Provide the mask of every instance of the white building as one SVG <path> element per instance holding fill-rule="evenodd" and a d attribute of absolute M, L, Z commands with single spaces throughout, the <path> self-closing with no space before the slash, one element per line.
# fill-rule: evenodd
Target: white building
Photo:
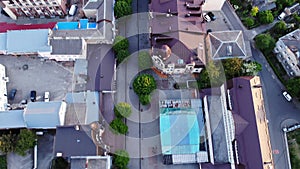
<path fill-rule="evenodd" d="M 278 55 L 276 55 L 278 60 L 282 65 L 285 70 L 289 76 L 300 76 L 300 68 L 299 70 L 300 64 L 299 62 L 300 58 L 299 52 L 300 48 L 300 30 L 298 29 L 280 38 L 279 39 L 276 43 L 276 47 L 274 48 L 274 52 Z"/>
<path fill-rule="evenodd" d="M 203 11 L 220 11 L 225 1 L 226 0 L 206 0 L 203 6 L 202 7 Z"/>

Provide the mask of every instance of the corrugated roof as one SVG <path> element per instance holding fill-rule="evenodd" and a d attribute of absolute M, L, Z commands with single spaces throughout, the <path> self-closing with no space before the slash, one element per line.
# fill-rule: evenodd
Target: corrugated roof
<path fill-rule="evenodd" d="M 1 111 L 0 114 L 0 129 L 5 129 L 10 128 L 8 129 L 17 128 L 26 128 L 26 125 L 23 116 L 23 110 L 13 110 L 9 111 Z"/>
<path fill-rule="evenodd" d="M 50 102 L 30 102 L 28 103 L 26 108 L 24 111 L 24 118 L 28 128 L 56 128 L 56 126 L 63 125 L 64 121 L 63 120 L 62 122 L 60 118 L 65 116 L 64 112 L 61 113 L 63 114 L 59 114 L 62 106 L 64 106 L 63 102 L 56 102 L 52 101 Z"/>
<path fill-rule="evenodd" d="M 51 52 L 51 48 L 48 44 L 48 36 L 49 30 L 47 29 L 38 29 L 34 30 L 26 30 L 8 31 L 7 34 L 7 54 L 30 53 L 47 52 Z"/>

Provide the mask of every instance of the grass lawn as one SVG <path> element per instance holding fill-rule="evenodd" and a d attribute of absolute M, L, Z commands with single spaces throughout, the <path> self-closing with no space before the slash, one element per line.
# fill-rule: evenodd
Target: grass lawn
<path fill-rule="evenodd" d="M 6 156 L 4 155 L 2 156 L 0 156 L 0 169 L 7 169 L 7 165 Z"/>
<path fill-rule="evenodd" d="M 293 169 L 300 169 L 300 137 L 300 129 L 296 130 L 287 134 L 289 148 L 290 160 L 292 168 Z"/>

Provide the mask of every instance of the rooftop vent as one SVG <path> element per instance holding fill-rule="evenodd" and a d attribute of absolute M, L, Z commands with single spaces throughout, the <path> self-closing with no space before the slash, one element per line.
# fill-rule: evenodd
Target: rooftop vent
<path fill-rule="evenodd" d="M 226 47 L 226 52 L 227 56 L 231 56 L 232 54 L 232 46 L 230 45 Z"/>

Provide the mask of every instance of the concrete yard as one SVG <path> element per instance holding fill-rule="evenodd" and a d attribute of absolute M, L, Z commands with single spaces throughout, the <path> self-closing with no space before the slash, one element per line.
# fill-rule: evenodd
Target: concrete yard
<path fill-rule="evenodd" d="M 7 90 L 8 94 L 11 89 L 18 89 L 14 100 L 8 102 L 11 104 L 18 104 L 21 100 L 26 99 L 30 102 L 30 91 L 34 89 L 37 93 L 37 101 L 44 101 L 44 94 L 46 91 L 50 92 L 50 101 L 56 100 L 59 101 L 64 99 L 66 93 L 71 90 L 72 75 L 73 75 L 72 67 L 70 68 L 66 68 L 57 63 L 53 61 L 41 61 L 39 58 L 35 57 L 22 56 L 18 57 L 14 56 L 5 56 L 1 55 L 0 58 L 0 64 L 3 64 L 6 68 L 6 76 L 9 77 L 9 81 L 7 84 Z M 28 69 L 24 71 L 23 66 L 28 64 Z"/>

